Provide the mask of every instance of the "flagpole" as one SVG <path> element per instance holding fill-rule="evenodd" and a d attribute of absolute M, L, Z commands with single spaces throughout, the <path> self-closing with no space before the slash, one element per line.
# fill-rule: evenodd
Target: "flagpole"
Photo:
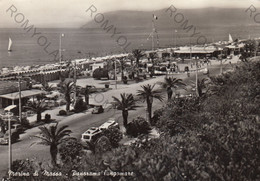
<path fill-rule="evenodd" d="M 176 35 L 177 31 L 176 33 L 177 30 L 175 28 L 175 35 L 174 33 L 175 40 L 174 44 L 175 42 L 175 48 L 176 46 Z"/>
<path fill-rule="evenodd" d="M 154 49 L 154 20 L 152 20 L 152 52 Z"/>
<path fill-rule="evenodd" d="M 60 76 L 61 74 L 61 35 L 60 33 L 59 40 L 59 55 L 60 69 Z"/>

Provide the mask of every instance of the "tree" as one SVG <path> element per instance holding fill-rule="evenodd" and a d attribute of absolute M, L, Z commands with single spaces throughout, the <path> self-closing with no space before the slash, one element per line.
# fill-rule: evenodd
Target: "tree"
<path fill-rule="evenodd" d="M 120 60 L 121 74 L 121 81 L 125 80 L 124 79 L 124 71 L 127 65 L 125 59 L 118 59 Z"/>
<path fill-rule="evenodd" d="M 59 128 L 58 127 L 58 123 L 54 124 L 56 125 L 52 125 L 48 128 L 44 126 L 39 128 L 41 131 L 41 136 L 34 136 L 40 139 L 42 140 L 38 143 L 45 145 L 50 146 L 50 150 L 51 158 L 53 166 L 56 166 L 57 164 L 57 158 L 58 150 L 58 146 L 65 141 L 69 137 L 72 132 L 71 130 L 65 129 L 69 126 L 65 125 Z"/>
<path fill-rule="evenodd" d="M 163 82 L 159 82 L 159 83 L 163 88 L 167 90 L 168 100 L 170 100 L 172 96 L 173 93 L 172 88 L 176 88 L 181 87 L 187 85 L 181 81 L 183 80 L 181 79 L 179 79 L 171 77 L 165 77 L 165 81 Z"/>
<path fill-rule="evenodd" d="M 128 94 L 122 93 L 124 94 L 120 94 L 121 98 L 121 100 L 113 96 L 114 101 L 116 102 L 116 106 L 118 110 L 122 110 L 123 122 L 124 127 L 126 128 L 127 124 L 128 112 L 130 110 L 134 110 L 137 106 L 136 107 L 135 102 L 136 102 L 133 96 L 133 94 Z"/>
<path fill-rule="evenodd" d="M 152 64 L 152 68 L 151 75 L 153 76 L 154 75 L 154 71 L 155 59 L 159 57 L 157 56 L 156 52 L 151 53 L 149 55 L 150 60 L 151 59 Z"/>
<path fill-rule="evenodd" d="M 137 49 L 135 49 L 135 51 L 134 49 L 132 53 L 136 61 L 137 75 L 138 79 L 139 77 L 139 69 L 138 71 L 139 67 L 139 61 L 144 55 L 141 50 Z"/>
<path fill-rule="evenodd" d="M 45 100 L 38 100 L 40 101 L 35 101 L 30 104 L 30 105 L 24 107 L 27 109 L 31 110 L 37 114 L 37 122 L 41 121 L 41 113 L 42 113 L 46 110 L 48 109 L 48 105 L 43 101 Z"/>
<path fill-rule="evenodd" d="M 196 87 L 196 83 L 192 82 L 193 85 L 192 86 L 196 89 L 197 89 L 196 92 L 196 93 L 198 97 L 202 97 L 202 96 L 206 95 L 206 94 L 208 90 L 208 89 L 204 92 L 203 89 L 208 88 L 208 81 L 209 81 L 208 78 L 204 78 L 202 79 L 198 79 L 197 82 L 197 88 Z"/>
<path fill-rule="evenodd" d="M 151 129 L 149 123 L 145 120 L 146 119 L 142 117 L 138 117 L 134 119 L 133 118 L 132 122 L 131 122 L 127 125 L 127 129 L 126 133 L 131 136 L 136 137 L 140 135 L 147 135 L 150 131 Z"/>
<path fill-rule="evenodd" d="M 43 83 L 42 85 L 43 85 L 42 89 L 47 92 L 49 93 L 54 90 L 54 89 L 53 85 L 51 85 L 47 83 Z"/>
<path fill-rule="evenodd" d="M 148 118 L 148 119 L 151 124 L 152 107 L 153 100 L 154 98 L 157 99 L 162 102 L 163 101 L 163 97 L 160 94 L 161 92 L 157 90 L 153 90 L 155 85 L 156 84 L 152 85 L 149 84 L 141 86 L 142 90 L 137 90 L 138 96 L 144 100 L 144 102 L 145 100 L 147 104 Z"/>
<path fill-rule="evenodd" d="M 95 87 L 96 86 L 86 85 L 85 90 L 84 88 L 83 92 L 85 99 L 85 100 L 87 107 L 89 104 L 89 98 L 90 94 L 94 93 L 93 87 L 94 89 Z"/>
<path fill-rule="evenodd" d="M 71 93 L 73 93 L 74 85 L 75 84 L 71 81 L 67 81 L 69 82 L 65 82 L 62 84 L 61 85 L 59 91 L 60 89 L 60 92 L 64 94 L 66 103 L 66 111 L 69 111 L 70 109 L 70 105 L 72 101 L 71 100 Z"/>
<path fill-rule="evenodd" d="M 120 140 L 123 138 L 122 132 L 119 131 L 121 130 L 115 127 L 111 127 L 111 128 L 106 129 L 103 131 L 103 135 L 107 137 L 108 138 L 110 142 L 112 147 L 118 147 L 119 145 Z"/>
<path fill-rule="evenodd" d="M 72 162 L 78 161 L 77 158 L 82 154 L 83 148 L 82 144 L 79 143 L 76 138 L 70 138 L 65 140 L 61 143 L 59 148 L 58 151 L 61 157 L 61 159 L 64 164 Z"/>

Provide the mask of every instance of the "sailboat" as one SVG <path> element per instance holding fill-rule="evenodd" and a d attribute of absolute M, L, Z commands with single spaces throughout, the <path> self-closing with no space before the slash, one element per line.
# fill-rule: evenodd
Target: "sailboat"
<path fill-rule="evenodd" d="M 11 46 L 12 46 L 12 42 L 11 38 L 9 38 L 8 51 L 9 52 L 11 52 L 12 51 Z"/>
<path fill-rule="evenodd" d="M 229 43 L 232 43 L 233 41 L 231 34 L 229 34 Z"/>

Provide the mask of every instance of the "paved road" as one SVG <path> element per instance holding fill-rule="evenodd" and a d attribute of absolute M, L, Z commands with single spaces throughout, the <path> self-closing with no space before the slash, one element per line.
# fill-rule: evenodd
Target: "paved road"
<path fill-rule="evenodd" d="M 47 146 L 36 144 L 32 144 L 40 140 L 32 136 L 39 134 L 39 128 L 33 128 L 21 135 L 21 140 L 18 142 L 13 144 L 12 146 L 13 160 L 20 159 L 33 158 L 37 158 L 38 161 L 43 161 L 50 160 L 49 147 Z M 72 136 L 79 138 L 84 131 L 93 126 L 99 126 L 106 121 L 111 117 L 115 117 L 119 122 L 122 126 L 122 122 L 121 111 L 110 109 L 101 114 L 95 115 L 90 114 L 89 112 L 77 114 L 78 115 L 73 115 L 73 119 L 66 119 L 61 121 L 59 125 L 69 125 L 69 129 L 73 130 Z M 0 145 L 0 179 L 7 169 L 8 165 L 8 146 Z M 129 111 L 129 120 L 131 120 L 135 117 L 140 115 L 144 117 L 146 116 L 145 109 L 145 105 L 146 104 L 142 103 L 140 108 L 135 111 Z M 219 72 L 219 65 L 214 65 L 209 69 L 211 75 L 218 74 Z M 183 77 L 185 82 L 187 83 L 191 80 L 195 80 L 195 73 L 192 73 L 188 79 L 186 75 L 177 75 Z M 163 104 L 157 101 L 154 101 L 153 110 L 160 108 Z M 201 74 L 203 73 L 199 73 L 199 78 L 206 76 Z M 166 93 L 162 93 L 165 95 L 166 99 Z"/>

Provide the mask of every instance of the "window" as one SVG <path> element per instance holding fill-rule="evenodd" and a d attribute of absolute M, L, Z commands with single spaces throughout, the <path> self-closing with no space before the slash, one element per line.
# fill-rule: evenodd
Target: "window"
<path fill-rule="evenodd" d="M 85 139 L 89 139 L 91 137 L 87 135 L 84 135 L 83 138 Z"/>

